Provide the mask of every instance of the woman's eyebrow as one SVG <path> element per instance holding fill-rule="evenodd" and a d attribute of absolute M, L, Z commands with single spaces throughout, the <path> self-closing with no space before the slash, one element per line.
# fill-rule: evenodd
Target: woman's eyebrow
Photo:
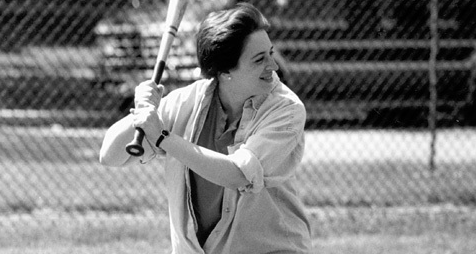
<path fill-rule="evenodd" d="M 261 52 L 260 52 L 254 55 L 254 57 L 253 55 L 251 59 L 254 59 L 266 53 L 263 51 Z"/>

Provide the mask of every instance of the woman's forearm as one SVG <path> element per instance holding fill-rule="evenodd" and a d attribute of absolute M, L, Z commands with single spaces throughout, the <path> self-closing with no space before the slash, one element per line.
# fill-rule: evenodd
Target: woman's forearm
<path fill-rule="evenodd" d="M 211 150 L 191 143 L 176 135 L 172 134 L 162 141 L 160 147 L 173 157 L 174 157 L 205 179 L 218 185 L 233 189 L 245 186 L 249 183 L 239 168 L 229 159 L 227 155 L 216 152 Z"/>
<path fill-rule="evenodd" d="M 130 115 L 128 115 L 111 126 L 107 131 L 102 144 L 100 152 L 100 157 L 99 159 L 101 164 L 109 166 L 123 166 L 135 159 L 137 157 L 132 157 L 126 152 L 125 147 L 132 139 L 134 133 L 134 129 L 132 126 L 132 119 Z"/>

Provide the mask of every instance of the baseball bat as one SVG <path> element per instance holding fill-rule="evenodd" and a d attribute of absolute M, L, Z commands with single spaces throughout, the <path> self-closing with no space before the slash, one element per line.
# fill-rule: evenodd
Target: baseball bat
<path fill-rule="evenodd" d="M 170 0 L 168 6 L 168 7 L 165 25 L 166 24 L 165 30 L 162 36 L 158 54 L 156 62 L 154 68 L 152 79 L 156 84 L 159 84 L 166 65 L 165 61 L 172 45 L 173 41 L 176 36 L 181 21 L 185 12 L 188 0 Z M 143 155 L 144 151 L 142 144 L 145 135 L 144 131 L 140 128 L 136 128 L 133 140 L 128 144 L 126 146 L 126 150 L 130 155 L 135 156 L 139 156 Z"/>

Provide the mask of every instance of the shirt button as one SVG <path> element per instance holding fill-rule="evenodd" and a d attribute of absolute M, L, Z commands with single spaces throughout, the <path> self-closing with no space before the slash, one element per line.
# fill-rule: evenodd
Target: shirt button
<path fill-rule="evenodd" d="M 225 212 L 229 213 L 230 211 L 231 210 L 227 207 L 225 210 Z"/>

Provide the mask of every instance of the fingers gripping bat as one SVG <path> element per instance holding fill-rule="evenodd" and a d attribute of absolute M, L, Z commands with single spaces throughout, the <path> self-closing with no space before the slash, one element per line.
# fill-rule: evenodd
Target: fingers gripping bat
<path fill-rule="evenodd" d="M 169 2 L 166 19 L 166 27 L 162 37 L 157 58 L 154 69 L 152 79 L 156 84 L 159 84 L 164 70 L 166 65 L 165 61 L 172 45 L 173 41 L 176 36 L 179 26 L 185 12 L 188 0 L 170 0 Z M 135 156 L 139 156 L 143 155 L 144 149 L 142 146 L 142 142 L 145 135 L 144 131 L 140 128 L 136 128 L 133 140 L 128 144 L 126 146 L 126 150 L 130 155 Z"/>

